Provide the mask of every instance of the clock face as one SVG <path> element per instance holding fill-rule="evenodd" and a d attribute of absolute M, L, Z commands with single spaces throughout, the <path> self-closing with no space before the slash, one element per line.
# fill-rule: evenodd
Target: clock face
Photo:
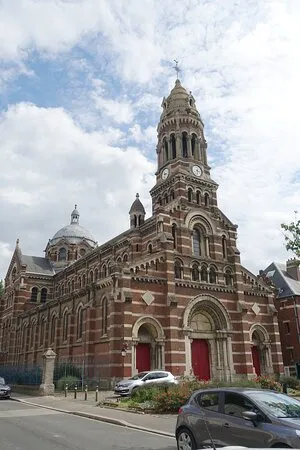
<path fill-rule="evenodd" d="M 162 173 L 162 179 L 164 180 L 168 178 L 169 174 L 169 169 L 167 168 L 165 168 Z"/>
<path fill-rule="evenodd" d="M 195 165 L 192 167 L 192 171 L 195 176 L 200 177 L 202 174 L 202 169 L 199 167 L 201 166 Z"/>

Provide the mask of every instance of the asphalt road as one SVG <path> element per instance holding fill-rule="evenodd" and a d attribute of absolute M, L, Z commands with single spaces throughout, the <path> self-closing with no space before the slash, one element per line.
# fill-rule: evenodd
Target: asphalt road
<path fill-rule="evenodd" d="M 176 444 L 175 439 L 161 436 L 142 431 L 134 430 L 119 426 L 74 416 L 41 408 L 30 406 L 10 400 L 0 400 L 0 450 L 7 450 L 121 450 L 176 450 Z"/>

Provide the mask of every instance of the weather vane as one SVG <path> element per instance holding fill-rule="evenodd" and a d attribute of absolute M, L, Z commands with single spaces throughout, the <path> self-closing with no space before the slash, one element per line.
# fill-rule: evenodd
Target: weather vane
<path fill-rule="evenodd" d="M 175 65 L 175 67 L 174 68 L 177 74 L 177 80 L 179 79 L 178 75 L 179 75 L 180 70 L 178 66 L 178 60 L 174 59 Z"/>

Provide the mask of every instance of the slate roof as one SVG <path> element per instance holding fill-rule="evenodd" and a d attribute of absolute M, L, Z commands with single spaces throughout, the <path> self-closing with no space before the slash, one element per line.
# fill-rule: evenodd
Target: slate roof
<path fill-rule="evenodd" d="M 263 271 L 266 276 L 271 280 L 278 289 L 278 293 L 277 298 L 281 299 L 282 298 L 289 297 L 295 295 L 300 295 L 300 282 L 296 280 L 289 275 L 286 270 L 286 265 L 281 263 L 277 263 L 273 262 Z"/>
<path fill-rule="evenodd" d="M 54 275 L 54 271 L 51 265 L 49 260 L 43 257 L 32 256 L 28 255 L 22 255 L 21 258 L 22 264 L 26 265 L 26 272 L 31 273 L 46 275 Z"/>

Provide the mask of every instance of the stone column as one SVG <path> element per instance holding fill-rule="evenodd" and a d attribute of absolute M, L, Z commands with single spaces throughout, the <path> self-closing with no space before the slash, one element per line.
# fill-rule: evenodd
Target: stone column
<path fill-rule="evenodd" d="M 193 373 L 192 366 L 191 349 L 191 345 L 192 341 L 186 333 L 185 338 L 185 345 L 186 363 L 186 367 L 184 373 L 185 376 L 191 376 Z"/>
<path fill-rule="evenodd" d="M 187 135 L 187 146 L 188 158 L 191 158 L 192 156 L 191 140 L 191 136 L 189 135 Z"/>
<path fill-rule="evenodd" d="M 205 236 L 205 245 L 206 249 L 205 247 L 206 252 L 206 256 L 208 257 L 210 256 L 209 241 L 209 236 Z"/>
<path fill-rule="evenodd" d="M 40 386 L 40 394 L 45 396 L 50 395 L 54 395 L 54 385 L 53 380 L 54 370 L 54 366 L 56 355 L 56 353 L 50 348 L 44 353 L 43 358 L 43 368 L 42 383 Z"/>
<path fill-rule="evenodd" d="M 181 135 L 178 133 L 176 133 L 176 156 L 182 157 L 183 156 L 182 154 Z"/>

